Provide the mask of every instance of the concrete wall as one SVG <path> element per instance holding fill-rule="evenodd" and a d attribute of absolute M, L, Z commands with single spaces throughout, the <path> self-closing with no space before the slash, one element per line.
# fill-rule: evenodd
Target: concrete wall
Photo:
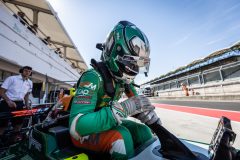
<path fill-rule="evenodd" d="M 200 99 L 209 99 L 228 100 L 240 100 L 240 80 L 233 80 L 231 81 L 217 82 L 209 84 L 189 87 L 189 95 L 188 97 L 186 96 L 184 91 L 183 91 L 179 88 L 174 90 L 170 90 L 158 91 L 155 95 L 157 94 L 158 97 L 163 98 L 170 98 L 168 99 L 174 98 L 179 99 L 177 98 Z M 194 95 L 193 93 L 194 90 Z"/>

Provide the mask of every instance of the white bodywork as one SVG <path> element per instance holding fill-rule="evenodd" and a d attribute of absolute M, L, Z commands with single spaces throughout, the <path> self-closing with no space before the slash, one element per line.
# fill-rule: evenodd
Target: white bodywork
<path fill-rule="evenodd" d="M 147 147 L 141 152 L 136 156 L 135 157 L 130 159 L 131 160 L 144 160 L 142 159 L 151 160 L 166 160 L 166 159 L 160 156 L 158 156 L 154 154 L 153 155 L 153 151 L 155 147 L 160 145 L 160 143 L 158 139 L 156 141 Z M 182 141 L 191 151 L 197 152 L 202 154 L 206 156 L 207 158 L 208 156 L 208 146 L 203 144 L 198 144 L 198 143 Z"/>

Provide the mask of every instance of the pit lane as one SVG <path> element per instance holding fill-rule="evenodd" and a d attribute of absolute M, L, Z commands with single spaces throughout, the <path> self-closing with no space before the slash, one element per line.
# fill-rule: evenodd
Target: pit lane
<path fill-rule="evenodd" d="M 162 121 L 164 127 L 165 127 L 175 135 L 181 138 L 200 142 L 209 144 L 216 128 L 220 117 L 223 115 L 231 119 L 232 121 L 232 125 L 233 131 L 238 135 L 233 146 L 240 149 L 240 102 L 223 102 L 201 101 L 185 101 L 163 100 L 159 100 L 155 99 L 151 99 L 151 101 L 156 107 L 156 111 Z"/>

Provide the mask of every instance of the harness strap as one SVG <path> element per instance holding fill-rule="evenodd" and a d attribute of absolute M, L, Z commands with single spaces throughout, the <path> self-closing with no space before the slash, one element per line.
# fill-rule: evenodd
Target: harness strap
<path fill-rule="evenodd" d="M 95 70 L 97 70 L 102 77 L 104 82 L 104 89 L 108 96 L 112 98 L 113 99 L 115 95 L 115 91 L 113 81 L 113 79 L 109 71 L 104 62 L 98 62 L 94 59 L 91 59 L 91 64 Z"/>

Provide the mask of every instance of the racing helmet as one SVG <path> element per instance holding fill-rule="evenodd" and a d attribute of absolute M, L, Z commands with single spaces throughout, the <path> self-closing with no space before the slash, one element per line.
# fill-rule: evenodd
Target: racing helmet
<path fill-rule="evenodd" d="M 133 81 L 136 75 L 141 72 L 145 73 L 146 77 L 149 69 L 150 59 L 149 57 L 150 51 L 149 41 L 143 32 L 133 24 L 127 21 L 120 21 L 107 36 L 105 43 L 101 44 L 97 44 L 97 48 L 102 50 L 101 61 L 105 62 L 112 75 L 117 79 L 129 84 Z"/>

